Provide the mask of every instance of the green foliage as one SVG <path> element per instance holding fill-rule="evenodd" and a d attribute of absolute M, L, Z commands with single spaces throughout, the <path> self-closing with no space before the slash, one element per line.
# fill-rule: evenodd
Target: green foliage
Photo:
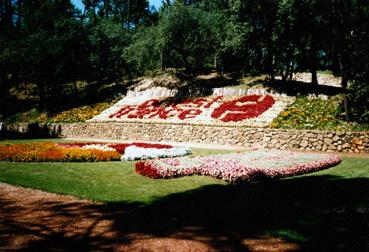
<path fill-rule="evenodd" d="M 83 57 L 85 50 L 84 46 L 85 38 L 83 30 L 79 23 L 73 16 L 73 7 L 69 2 L 61 1 L 46 1 L 44 4 L 32 6 L 32 4 L 25 9 L 23 20 L 23 28 L 0 53 L 0 61 L 5 62 L 8 68 L 8 75 L 13 83 L 31 82 L 37 85 L 40 98 L 44 103 L 48 97 L 54 97 L 58 95 L 63 88 L 64 84 L 75 80 L 82 69 L 86 62 Z"/>
<path fill-rule="evenodd" d="M 162 39 L 159 33 L 159 26 L 152 26 L 145 28 L 139 29 L 133 38 L 133 42 L 129 46 L 124 49 L 123 56 L 124 60 L 128 63 L 130 72 L 133 74 L 142 74 L 146 71 L 151 70 L 155 70 L 160 68 L 160 54 L 162 50 Z"/>
<path fill-rule="evenodd" d="M 363 77 L 356 79 L 350 87 L 350 93 L 349 98 L 350 96 L 350 101 L 352 104 L 352 111 L 354 118 L 361 122 L 369 123 L 369 76 L 367 75 L 363 75 Z"/>
<path fill-rule="evenodd" d="M 289 106 L 274 120 L 270 126 L 272 128 L 297 129 L 307 129 L 330 130 L 340 131 L 351 130 L 369 130 L 369 124 L 360 124 L 347 122 L 340 118 L 341 111 L 340 109 L 341 99 L 338 95 L 337 97 L 332 97 L 326 100 L 317 98 L 299 97 L 296 100 L 293 104 Z"/>
<path fill-rule="evenodd" d="M 175 2 L 173 5 L 164 9 L 159 22 L 160 35 L 162 40 L 162 50 L 168 53 L 174 52 L 178 54 L 181 60 L 181 66 L 186 68 L 186 70 L 190 72 L 194 69 L 200 68 L 204 65 L 206 58 L 210 52 L 214 51 L 214 41 L 211 26 L 211 19 L 208 14 L 200 9 L 193 6 L 186 6 L 179 2 Z"/>
<path fill-rule="evenodd" d="M 356 8 L 355 21 L 355 30 L 353 30 L 351 39 L 355 42 L 351 44 L 352 48 L 351 53 L 352 60 L 350 62 L 350 67 L 353 83 L 349 87 L 349 100 L 351 103 L 353 118 L 359 121 L 369 123 L 369 53 L 369 32 L 368 28 L 369 20 L 369 1 L 365 1 L 367 2 L 366 8 Z"/>
<path fill-rule="evenodd" d="M 126 64 L 122 56 L 124 49 L 130 42 L 130 34 L 123 30 L 120 23 L 110 20 L 102 20 L 90 28 L 90 31 L 88 36 L 90 44 L 89 56 L 89 60 L 92 70 L 92 80 L 96 79 L 105 83 L 119 78 L 124 75 Z"/>

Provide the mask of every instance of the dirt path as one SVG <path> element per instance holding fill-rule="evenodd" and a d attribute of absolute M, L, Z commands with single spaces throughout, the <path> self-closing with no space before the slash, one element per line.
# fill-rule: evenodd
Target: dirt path
<path fill-rule="evenodd" d="M 145 220 L 135 219 L 131 216 L 140 216 L 140 214 L 131 215 L 130 212 L 137 211 L 137 207 L 124 209 L 120 207 L 107 205 L 86 200 L 81 200 L 74 197 L 54 194 L 0 183 L 0 251 L 20 250 L 31 251 L 103 251 L 220 251 L 293 251 L 298 249 L 297 244 L 287 243 L 279 239 L 268 237 L 234 237 L 235 241 L 225 241 L 220 237 L 214 238 L 205 231 L 200 233 L 197 227 L 187 227 L 183 230 L 168 231 L 170 224 L 163 224 L 157 227 L 149 227 L 150 223 L 145 223 Z"/>

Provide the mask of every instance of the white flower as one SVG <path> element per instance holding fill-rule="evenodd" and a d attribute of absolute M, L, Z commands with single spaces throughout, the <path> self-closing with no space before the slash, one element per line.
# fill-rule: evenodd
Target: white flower
<path fill-rule="evenodd" d="M 113 148 L 112 148 L 105 144 L 89 144 L 91 145 L 86 145 L 81 148 L 84 149 L 92 149 L 104 151 L 117 151 Z"/>
<path fill-rule="evenodd" d="M 122 154 L 121 161 L 134 160 L 148 159 L 159 158 L 174 157 L 183 156 L 191 154 L 191 150 L 187 147 L 177 147 L 164 149 L 150 148 L 143 148 L 134 146 L 130 146 L 125 149 L 125 152 L 123 156 Z"/>

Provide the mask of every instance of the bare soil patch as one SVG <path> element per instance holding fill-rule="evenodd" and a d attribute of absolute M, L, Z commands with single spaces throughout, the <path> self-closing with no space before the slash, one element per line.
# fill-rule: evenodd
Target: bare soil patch
<path fill-rule="evenodd" d="M 286 242 L 281 239 L 270 237 L 240 237 L 236 234 L 232 239 L 222 236 L 220 231 L 218 236 L 217 231 L 209 233 L 209 230 L 203 230 L 199 227 L 188 226 L 179 230 L 169 230 L 174 226 L 170 223 L 163 223 L 157 226 L 152 226 L 144 219 L 132 219 L 132 211 L 139 211 L 137 207 L 122 208 L 122 206 L 111 205 L 85 200 L 81 200 L 71 196 L 59 195 L 0 183 L 0 251 L 20 250 L 31 251 L 100 251 L 104 250 L 113 251 L 252 251 L 293 251 L 299 249 L 298 245 Z"/>

